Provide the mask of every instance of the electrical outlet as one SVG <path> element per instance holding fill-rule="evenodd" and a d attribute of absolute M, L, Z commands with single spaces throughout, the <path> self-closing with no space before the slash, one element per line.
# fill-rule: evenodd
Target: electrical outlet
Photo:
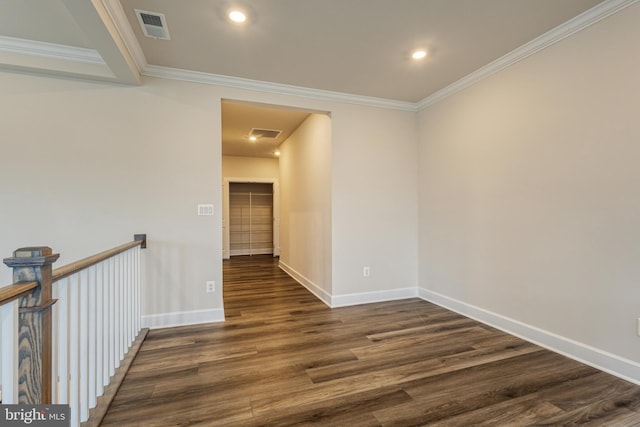
<path fill-rule="evenodd" d="M 364 266 L 363 269 L 363 277 L 369 277 L 370 275 L 370 267 L 368 266 Z"/>
<path fill-rule="evenodd" d="M 215 292 L 215 281 L 207 281 L 206 284 L 206 291 L 207 293 L 211 293 Z"/>
<path fill-rule="evenodd" d="M 637 321 L 637 334 L 640 338 L 640 318 L 638 318 Z"/>

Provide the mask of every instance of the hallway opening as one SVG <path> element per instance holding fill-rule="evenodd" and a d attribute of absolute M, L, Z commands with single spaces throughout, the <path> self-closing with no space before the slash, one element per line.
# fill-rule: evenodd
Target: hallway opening
<path fill-rule="evenodd" d="M 332 244 L 332 169 L 331 118 L 329 113 L 282 106 L 269 105 L 233 100 L 222 100 L 222 164 L 223 198 L 222 221 L 223 261 L 236 256 L 271 254 L 278 258 L 278 266 L 316 295 L 329 295 L 331 290 L 332 266 L 331 258 Z M 223 289 L 227 280 L 223 275 Z"/>

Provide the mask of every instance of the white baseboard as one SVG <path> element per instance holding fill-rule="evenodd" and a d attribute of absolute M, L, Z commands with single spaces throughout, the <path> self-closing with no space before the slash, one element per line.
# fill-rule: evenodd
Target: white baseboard
<path fill-rule="evenodd" d="M 418 296 L 417 288 L 408 288 L 389 290 L 370 292 L 333 296 L 282 261 L 279 264 L 280 268 L 288 274 L 322 301 L 328 306 L 332 308 L 377 302 L 395 300 L 416 297 Z"/>
<path fill-rule="evenodd" d="M 418 295 L 417 288 L 405 288 L 401 289 L 398 289 L 350 294 L 331 296 L 331 307 L 341 307 L 362 304 L 387 301 L 417 297 Z"/>
<path fill-rule="evenodd" d="M 294 279 L 317 297 L 328 306 L 331 307 L 331 295 L 307 278 L 285 263 L 281 259 L 279 262 L 279 267 Z"/>
<path fill-rule="evenodd" d="M 512 319 L 446 296 L 420 287 L 419 296 L 423 299 L 486 324 L 573 359 L 636 384 L 640 385 L 640 364 L 607 352 Z"/>
<path fill-rule="evenodd" d="M 223 322 L 225 318 L 223 309 L 212 309 L 208 310 L 199 310 L 183 312 L 177 312 L 148 315 L 142 315 L 141 320 L 142 326 L 152 329 L 208 323 L 217 322 Z"/>
<path fill-rule="evenodd" d="M 245 249 L 235 250 L 231 250 L 230 252 L 230 256 L 239 256 L 262 255 L 274 255 L 274 251 L 272 247 L 267 249 L 261 249 L 257 250 L 253 249 L 249 252 L 248 253 Z M 223 258 L 224 256 L 225 255 L 223 251 Z M 227 256 L 228 260 L 229 256 Z"/>

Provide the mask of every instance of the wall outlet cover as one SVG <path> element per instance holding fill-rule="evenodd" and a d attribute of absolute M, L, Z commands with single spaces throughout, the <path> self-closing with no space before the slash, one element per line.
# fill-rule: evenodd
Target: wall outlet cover
<path fill-rule="evenodd" d="M 212 204 L 198 204 L 198 216 L 213 216 L 214 214 L 214 205 Z"/>

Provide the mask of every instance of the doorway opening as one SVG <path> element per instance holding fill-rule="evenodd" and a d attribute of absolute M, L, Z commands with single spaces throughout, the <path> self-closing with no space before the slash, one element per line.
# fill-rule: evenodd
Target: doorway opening
<path fill-rule="evenodd" d="M 332 273 L 331 254 L 332 184 L 331 113 L 284 106 L 262 104 L 243 101 L 223 99 L 221 104 L 222 158 L 222 257 L 227 268 L 232 260 L 241 261 L 246 257 L 246 263 L 232 263 L 245 269 L 266 257 L 277 257 L 277 267 L 326 302 L 330 294 Z M 259 269 L 255 272 L 244 272 L 249 275 L 261 273 Z M 267 222 L 271 209 L 271 223 Z M 227 281 L 223 276 L 223 290 Z"/>

